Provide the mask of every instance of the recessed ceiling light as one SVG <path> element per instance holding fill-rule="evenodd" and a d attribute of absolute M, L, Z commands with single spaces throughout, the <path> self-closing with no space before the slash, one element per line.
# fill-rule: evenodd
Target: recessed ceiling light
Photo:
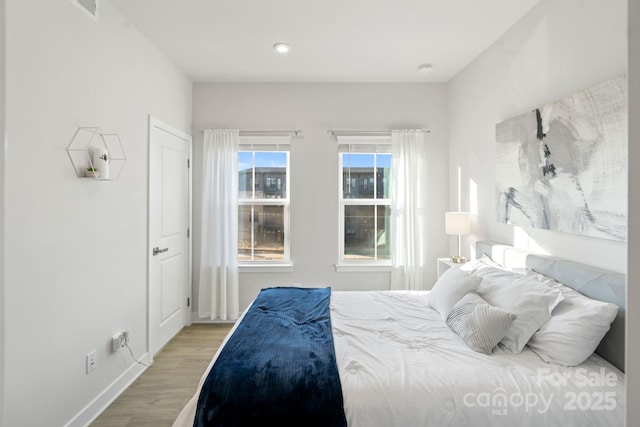
<path fill-rule="evenodd" d="M 284 43 L 277 43 L 273 45 L 273 47 L 277 52 L 281 54 L 285 54 L 289 52 L 290 51 L 290 47 L 288 44 Z"/>
<path fill-rule="evenodd" d="M 418 66 L 418 71 L 425 74 L 431 72 L 433 67 L 431 64 L 422 64 Z"/>

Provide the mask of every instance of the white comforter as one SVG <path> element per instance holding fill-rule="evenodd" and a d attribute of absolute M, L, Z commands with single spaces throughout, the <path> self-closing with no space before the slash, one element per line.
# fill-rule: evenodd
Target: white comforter
<path fill-rule="evenodd" d="M 429 307 L 426 301 L 427 292 L 336 292 L 332 294 L 331 315 L 337 359 L 344 397 L 345 411 L 349 427 L 397 426 L 623 426 L 624 422 L 625 387 L 623 374 L 595 354 L 579 367 L 565 368 L 545 363 L 527 347 L 521 354 L 494 354 L 490 356 L 474 352 L 442 321 L 438 313 Z"/>
<path fill-rule="evenodd" d="M 473 351 L 442 321 L 438 313 L 429 307 L 426 301 L 427 292 L 396 291 L 349 292 L 333 291 L 331 299 L 331 316 L 337 360 L 343 392 L 345 411 L 349 427 L 472 426 L 598 426 L 624 426 L 625 387 L 623 374 L 595 354 L 579 367 L 565 368 L 545 363 L 527 347 L 521 354 L 495 354 L 488 356 Z M 174 427 L 192 427 L 197 399 L 197 392 L 175 422 Z"/>

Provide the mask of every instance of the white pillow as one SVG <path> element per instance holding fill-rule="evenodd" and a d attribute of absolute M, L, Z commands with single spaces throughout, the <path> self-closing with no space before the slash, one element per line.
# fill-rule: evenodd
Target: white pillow
<path fill-rule="evenodd" d="M 443 273 L 434 285 L 428 295 L 428 301 L 431 307 L 440 313 L 442 320 L 446 320 L 451 308 L 468 292 L 477 289 L 481 279 L 474 277 L 467 272 L 454 267 L 451 267 Z"/>
<path fill-rule="evenodd" d="M 475 260 L 470 261 L 464 264 L 460 268 L 461 270 L 470 272 L 471 273 L 479 268 L 488 266 L 491 267 L 505 269 L 505 268 L 501 266 L 490 258 L 490 257 L 486 255 L 482 255 L 482 257 Z"/>
<path fill-rule="evenodd" d="M 487 255 L 482 255 L 482 257 L 478 259 L 466 263 L 460 268 L 471 273 L 479 268 L 488 266 L 508 271 L 522 275 L 528 275 L 534 272 L 526 267 L 509 267 L 503 266 L 497 263 Z"/>
<path fill-rule="evenodd" d="M 545 362 L 558 364 L 564 366 L 576 366 L 585 361 L 595 350 L 604 336 L 608 331 L 618 312 L 618 305 L 595 300 L 587 297 L 574 290 L 551 279 L 547 278 L 543 281 L 549 286 L 562 292 L 564 299 L 557 307 L 548 321 L 534 334 L 527 345 L 542 358 Z"/>
<path fill-rule="evenodd" d="M 490 304 L 503 309 L 517 316 L 504 338 L 499 343 L 498 348 L 509 353 L 520 353 L 531 337 L 551 316 L 553 310 L 564 298 L 560 291 L 542 283 L 532 276 L 527 276 L 484 264 L 474 266 L 471 274 L 482 279 L 477 292 Z"/>

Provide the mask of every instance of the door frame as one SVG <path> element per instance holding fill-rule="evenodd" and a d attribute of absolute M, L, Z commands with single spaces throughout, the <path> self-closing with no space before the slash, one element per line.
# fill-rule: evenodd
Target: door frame
<path fill-rule="evenodd" d="M 187 179 L 188 183 L 187 206 L 187 220 L 189 232 L 187 239 L 186 249 L 187 253 L 187 280 L 185 293 L 190 303 L 185 311 L 183 322 L 185 327 L 191 324 L 191 316 L 193 302 L 192 289 L 192 278 L 193 274 L 192 257 L 192 244 L 193 240 L 192 235 L 193 228 L 192 223 L 192 169 L 191 165 L 192 159 L 192 136 L 160 120 L 149 114 L 148 119 L 147 165 L 147 258 L 146 274 L 147 278 L 147 328 L 146 339 L 149 362 L 152 362 L 155 355 L 158 349 L 151 349 L 151 292 L 150 269 L 152 245 L 150 225 L 151 211 L 151 166 L 152 144 L 152 129 L 157 128 L 183 140 L 187 144 L 188 160 Z"/>

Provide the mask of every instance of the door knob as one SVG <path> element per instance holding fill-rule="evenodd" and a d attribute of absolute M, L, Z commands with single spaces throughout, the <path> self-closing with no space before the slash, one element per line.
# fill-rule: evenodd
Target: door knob
<path fill-rule="evenodd" d="M 170 248 L 165 248 L 161 249 L 158 247 L 154 247 L 153 250 L 153 256 L 155 256 L 161 253 L 167 252 L 169 249 Z"/>

